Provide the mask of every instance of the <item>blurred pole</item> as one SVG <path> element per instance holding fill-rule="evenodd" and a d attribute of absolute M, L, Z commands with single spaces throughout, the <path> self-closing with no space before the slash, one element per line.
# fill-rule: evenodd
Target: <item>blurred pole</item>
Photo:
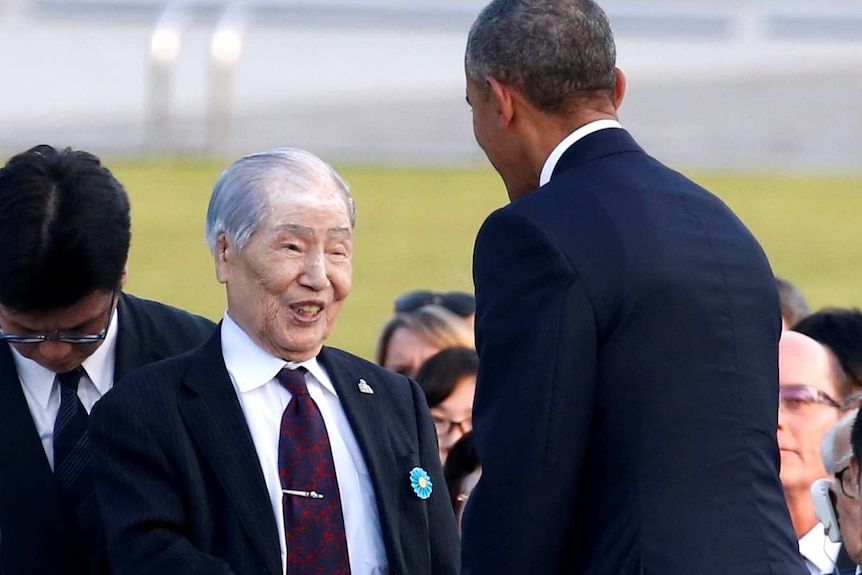
<path fill-rule="evenodd" d="M 736 14 L 732 26 L 732 35 L 738 42 L 751 44 L 765 41 L 768 37 L 769 31 L 767 24 L 768 18 L 767 14 L 762 10 L 752 7 L 748 8 L 740 8 Z"/>
<path fill-rule="evenodd" d="M 25 8 L 25 0 L 0 0 L 0 20 L 8 20 L 6 21 L 18 20 L 23 16 Z"/>
<path fill-rule="evenodd" d="M 210 152 L 219 155 L 226 155 L 230 152 L 231 136 L 232 97 L 235 67 L 243 49 L 243 38 L 247 21 L 247 14 L 241 5 L 232 5 L 225 10 L 218 22 L 211 41 L 211 58 L 208 121 L 208 143 Z"/>
<path fill-rule="evenodd" d="M 172 70 L 181 49 L 182 30 L 187 16 L 177 3 L 167 5 L 160 14 L 150 40 L 148 74 L 147 117 L 146 121 L 147 147 L 150 151 L 159 153 L 168 151 L 171 147 L 172 109 Z"/>

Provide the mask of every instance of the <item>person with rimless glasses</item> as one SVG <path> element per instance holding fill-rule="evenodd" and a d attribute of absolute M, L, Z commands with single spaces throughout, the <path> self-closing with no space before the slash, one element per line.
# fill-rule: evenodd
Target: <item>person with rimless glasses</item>
<path fill-rule="evenodd" d="M 842 415 L 842 408 L 849 393 L 849 383 L 834 355 L 826 347 L 805 335 L 791 331 L 784 331 L 781 336 L 778 349 L 779 377 L 779 407 L 777 437 L 781 460 L 780 477 L 800 551 L 811 574 L 832 574 L 837 566 L 841 569 L 853 564 L 846 556 L 840 543 L 835 543 L 827 539 L 823 526 L 818 520 L 810 490 L 816 480 L 830 476 L 820 456 L 820 447 L 828 430 L 838 422 Z"/>
<path fill-rule="evenodd" d="M 215 327 L 209 320 L 154 302 L 138 299 L 121 291 L 127 280 L 126 264 L 130 242 L 130 210 L 126 191 L 97 157 L 85 152 L 40 145 L 11 158 L 0 171 L 0 531 L 0 571 L 4 574 L 104 574 L 109 572 L 101 525 L 89 474 L 88 414 L 95 403 L 125 374 L 144 364 L 186 351 L 202 342 Z"/>

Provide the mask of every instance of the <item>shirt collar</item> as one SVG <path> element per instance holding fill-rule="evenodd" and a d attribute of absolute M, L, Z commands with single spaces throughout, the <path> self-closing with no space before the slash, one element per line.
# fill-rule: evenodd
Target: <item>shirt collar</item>
<path fill-rule="evenodd" d="M 221 329 L 222 349 L 226 368 L 233 378 L 240 392 L 245 393 L 263 386 L 275 378 L 279 371 L 286 366 L 292 370 L 301 366 L 306 368 L 315 381 L 319 383 L 324 390 L 337 397 L 337 393 L 330 379 L 316 357 L 300 362 L 289 361 L 276 357 L 264 350 L 225 312 Z"/>
<path fill-rule="evenodd" d="M 800 553 L 806 560 L 817 568 L 821 573 L 832 573 L 835 568 L 835 563 L 841 544 L 833 542 L 826 537 L 823 524 L 819 522 L 798 541 Z"/>
<path fill-rule="evenodd" d="M 115 354 L 118 326 L 117 313 L 115 309 L 105 338 L 93 354 L 87 357 L 82 364 L 88 378 L 102 396 L 112 387 L 115 362 Z M 44 367 L 35 361 L 21 355 L 15 347 L 10 345 L 17 372 L 22 384 L 27 387 L 43 409 L 47 409 L 50 395 L 53 388 L 56 373 Z"/>
<path fill-rule="evenodd" d="M 564 139 L 556 146 L 547 159 L 540 174 L 539 186 L 543 186 L 548 183 L 559 160 L 566 151 L 576 142 L 586 136 L 602 129 L 615 128 L 622 128 L 621 124 L 616 120 L 608 119 L 604 119 L 589 123 L 577 129 Z"/>

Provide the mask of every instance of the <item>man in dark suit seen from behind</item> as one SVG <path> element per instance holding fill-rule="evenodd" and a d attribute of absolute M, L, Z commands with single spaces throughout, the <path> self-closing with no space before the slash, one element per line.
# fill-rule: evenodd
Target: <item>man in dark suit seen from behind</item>
<path fill-rule="evenodd" d="M 5 575 L 108 574 L 104 542 L 88 467 L 90 454 L 86 429 L 89 410 L 120 378 L 141 365 L 186 351 L 204 341 L 214 328 L 213 322 L 158 303 L 123 294 L 130 237 L 130 207 L 124 188 L 98 158 L 88 153 L 40 145 L 11 158 L 0 171 L 0 359 L 0 570 Z"/>
<path fill-rule="evenodd" d="M 331 167 L 306 151 L 288 148 L 246 156 L 229 167 L 216 182 L 208 211 L 206 235 L 219 281 L 226 285 L 227 307 L 218 331 L 201 348 L 134 373 L 95 408 L 92 425 L 96 487 L 106 526 L 110 558 L 117 573 L 155 574 L 356 575 L 455 575 L 458 571 L 460 550 L 457 531 L 438 456 L 435 429 L 421 390 L 412 380 L 337 349 L 323 346 L 352 287 L 354 204 L 346 184 Z"/>
<path fill-rule="evenodd" d="M 776 437 L 778 399 L 776 352 L 780 329 L 779 304 L 773 275 L 761 247 L 737 217 L 714 195 L 650 157 L 621 126 L 617 116 L 626 88 L 625 76 L 615 65 L 615 43 L 606 15 L 594 2 L 587 0 L 495 0 L 482 11 L 469 33 L 465 61 L 467 91 L 476 139 L 505 183 L 511 203 L 490 215 L 480 229 L 474 250 L 477 348 L 480 364 L 474 412 L 474 434 L 483 473 L 467 504 L 463 526 L 463 572 L 470 575 L 543 573 L 616 574 L 693 573 L 707 574 L 805 574 L 779 483 Z"/>

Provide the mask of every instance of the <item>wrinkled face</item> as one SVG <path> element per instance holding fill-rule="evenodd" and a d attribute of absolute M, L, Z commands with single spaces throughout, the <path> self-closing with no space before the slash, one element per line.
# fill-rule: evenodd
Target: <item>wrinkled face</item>
<path fill-rule="evenodd" d="M 343 303 L 351 290 L 353 237 L 348 207 L 342 194 L 331 184 L 317 186 L 311 191 L 289 191 L 270 188 L 265 209 L 267 217 L 259 229 L 254 232 L 240 253 L 231 239 L 224 235 L 219 238 L 216 253 L 216 267 L 219 281 L 226 284 L 229 314 L 257 344 L 270 353 L 285 360 L 302 361 L 316 356 L 332 328 Z"/>
<path fill-rule="evenodd" d="M 466 87 L 467 101 L 472 110 L 473 130 L 476 141 L 506 185 L 509 197 L 514 200 L 534 190 L 538 185 L 538 177 L 533 172 L 526 155 L 521 151 L 511 130 L 504 129 L 504 122 L 493 91 L 486 85 L 479 85 L 468 78 Z"/>
<path fill-rule="evenodd" d="M 839 419 L 840 411 L 835 407 L 821 403 L 812 403 L 790 406 L 782 405 L 779 410 L 777 435 L 781 458 L 780 478 L 785 491 L 807 492 L 814 481 L 829 475 L 822 462 L 820 455 L 820 446 L 825 434 Z M 779 385 L 803 384 L 813 386 L 834 398 L 840 399 L 839 391 L 836 387 L 829 357 L 823 348 L 811 340 L 803 341 L 794 335 L 791 342 L 783 335 L 779 348 Z"/>
<path fill-rule="evenodd" d="M 46 313 L 19 313 L 0 305 L 0 329 L 6 334 L 19 336 L 56 335 L 78 336 L 99 334 L 106 326 L 115 307 L 114 292 L 101 290 L 92 293 L 68 308 Z M 56 373 L 64 373 L 77 367 L 88 357 L 93 354 L 103 342 L 99 341 L 93 343 L 79 344 L 49 340 L 38 343 L 14 343 L 10 344 L 25 357 Z"/>
<path fill-rule="evenodd" d="M 383 367 L 390 370 L 410 377 L 414 377 L 424 362 L 441 349 L 424 340 L 406 327 L 395 328 L 391 335 L 386 350 L 386 354 L 383 361 Z"/>
<path fill-rule="evenodd" d="M 464 434 L 472 430 L 472 411 L 476 385 L 476 375 L 464 376 L 457 382 L 452 392 L 444 401 L 430 409 L 437 433 L 441 462 L 445 463 L 446 459 L 451 448 Z"/>

